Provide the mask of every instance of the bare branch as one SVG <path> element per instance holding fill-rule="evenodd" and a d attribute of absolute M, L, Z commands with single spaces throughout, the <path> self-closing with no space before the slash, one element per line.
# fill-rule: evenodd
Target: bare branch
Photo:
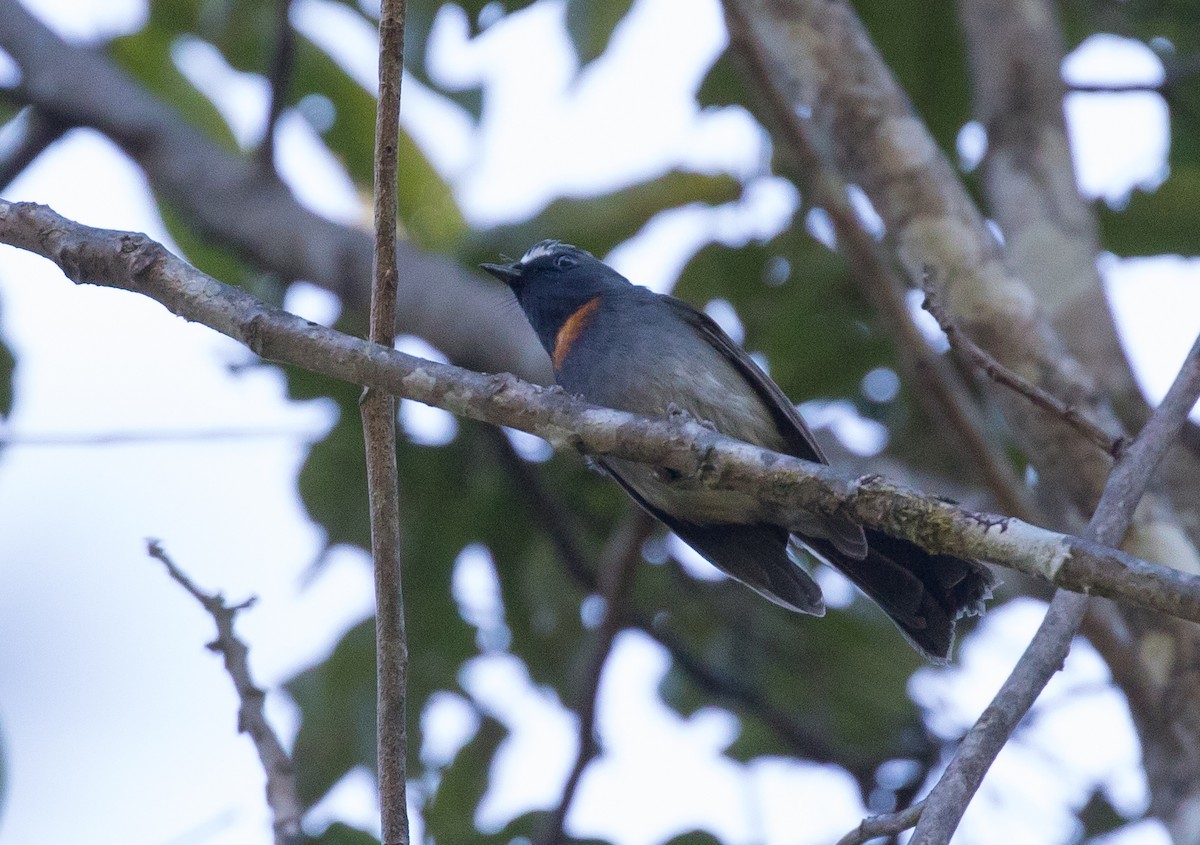
<path fill-rule="evenodd" d="M 931 282 L 933 270 L 927 267 L 924 273 L 925 298 L 922 305 L 937 321 L 952 347 L 970 363 L 981 370 L 991 379 L 1023 396 L 1035 405 L 1061 418 L 1081 435 L 1114 458 L 1119 458 L 1127 443 L 1123 436 L 1113 437 L 1089 419 L 1039 386 L 1028 381 L 1006 367 L 972 341 L 966 334 L 958 329 L 939 302 L 935 288 Z"/>
<path fill-rule="evenodd" d="M 58 215 L 43 205 L 0 201 L 0 241 L 49 257 L 75 282 L 93 282 L 150 296 L 184 318 L 202 323 L 242 343 L 265 359 L 289 363 L 344 381 L 374 387 L 468 417 L 533 433 L 559 447 L 628 459 L 672 469 L 693 483 L 748 493 L 760 504 L 755 519 L 799 531 L 805 513 L 840 514 L 934 552 L 991 561 L 1067 589 L 1118 599 L 1192 621 L 1200 621 L 1200 577 L 1145 561 L 1087 540 L 1045 530 L 1013 518 L 972 512 L 938 497 L 923 495 L 874 477 L 850 480 L 833 469 L 732 440 L 689 420 L 653 419 L 589 405 L 558 390 L 538 387 L 504 374 L 490 376 L 410 356 L 304 320 L 204 275 L 143 235 L 86 227 Z"/>
<path fill-rule="evenodd" d="M 944 845 L 949 842 L 967 806 L 1002 747 L 1053 675 L 1060 670 L 1086 612 L 1088 601 L 1086 594 L 1059 593 L 1055 596 L 1038 631 L 1005 683 L 960 745 L 946 771 L 926 799 L 925 807 L 911 841 L 912 845 Z M 1199 336 L 1165 398 L 1123 458 L 1117 462 L 1087 530 L 1088 539 L 1111 545 L 1118 544 L 1131 523 L 1133 513 L 1169 445 L 1174 441 L 1200 395 L 1200 340 Z"/>
<path fill-rule="evenodd" d="M 380 795 L 382 845 L 409 845 L 409 830 L 407 812 L 407 694 L 408 653 L 402 591 L 398 477 L 396 450 L 396 405 L 394 397 L 377 387 L 367 386 L 360 403 L 365 442 L 376 599 L 377 699 L 377 764 Z M 379 97 L 376 122 L 374 167 L 375 189 L 375 234 L 374 275 L 370 312 L 370 341 L 391 349 L 395 338 L 398 273 L 396 251 L 399 110 L 401 93 L 405 0 L 383 0 L 379 28 Z"/>
<path fill-rule="evenodd" d="M 873 816 L 863 820 L 857 827 L 838 840 L 837 845 L 859 845 L 881 837 L 891 837 L 913 827 L 921 816 L 925 802 L 921 801 L 903 810 L 892 813 Z"/>
<path fill-rule="evenodd" d="M 208 595 L 201 590 L 172 561 L 157 540 L 148 540 L 147 554 L 163 563 L 169 575 L 197 600 L 212 617 L 217 628 L 217 638 L 207 647 L 223 656 L 226 671 L 232 680 L 240 702 L 238 717 L 238 732 L 248 733 L 254 743 L 265 773 L 267 803 L 272 813 L 276 845 L 297 845 L 301 838 L 302 806 L 298 798 L 292 761 L 266 719 L 263 707 L 265 692 L 254 684 L 248 665 L 248 647 L 233 633 L 237 612 L 253 605 L 253 598 L 234 606 L 227 605 L 221 594 Z"/>

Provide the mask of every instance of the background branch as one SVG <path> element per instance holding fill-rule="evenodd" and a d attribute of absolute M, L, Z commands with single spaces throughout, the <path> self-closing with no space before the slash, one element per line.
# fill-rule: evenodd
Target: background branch
<path fill-rule="evenodd" d="M 265 693 L 253 683 L 248 664 L 248 647 L 233 633 L 237 612 L 253 605 L 253 598 L 234 606 L 227 605 L 221 594 L 208 595 L 201 590 L 172 561 L 157 540 L 149 540 L 147 544 L 147 554 L 163 563 L 169 575 L 200 603 L 213 618 L 217 631 L 217 638 L 208 645 L 209 649 L 222 655 L 226 671 L 232 680 L 239 699 L 238 730 L 251 736 L 265 773 L 267 803 L 272 813 L 276 845 L 297 845 L 301 839 L 302 806 L 297 795 L 294 767 L 288 754 L 267 721 L 263 708 Z"/>
<path fill-rule="evenodd" d="M 953 349 L 993 381 L 1025 397 L 1030 403 L 1060 417 L 1083 437 L 1114 458 L 1119 457 L 1127 443 L 1123 436 L 1114 437 L 1061 400 L 1010 370 L 981 348 L 956 327 L 937 299 L 936 286 L 930 281 L 931 271 L 925 273 L 925 299 L 922 305 L 937 321 Z"/>

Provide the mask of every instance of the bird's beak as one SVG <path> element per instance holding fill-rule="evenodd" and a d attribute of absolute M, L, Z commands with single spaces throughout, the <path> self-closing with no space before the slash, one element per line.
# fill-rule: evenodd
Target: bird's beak
<path fill-rule="evenodd" d="M 480 265 L 481 268 L 506 284 L 511 285 L 520 278 L 522 274 L 518 265 L 514 264 L 506 265 L 485 263 Z"/>

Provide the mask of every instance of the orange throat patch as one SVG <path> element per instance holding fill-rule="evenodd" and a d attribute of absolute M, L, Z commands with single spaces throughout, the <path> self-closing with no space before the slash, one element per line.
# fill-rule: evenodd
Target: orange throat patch
<path fill-rule="evenodd" d="M 594 313 L 599 308 L 601 297 L 598 295 L 587 302 L 570 315 L 557 332 L 555 338 L 555 345 L 552 355 L 553 368 L 556 372 L 560 370 L 567 356 Z"/>

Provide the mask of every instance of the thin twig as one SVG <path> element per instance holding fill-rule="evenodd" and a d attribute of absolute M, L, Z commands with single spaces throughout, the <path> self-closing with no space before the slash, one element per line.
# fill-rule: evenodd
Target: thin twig
<path fill-rule="evenodd" d="M 578 695 L 576 710 L 579 719 L 577 756 L 563 787 L 560 799 L 537 842 L 541 845 L 556 845 L 563 839 L 565 820 L 575 796 L 583 772 L 599 751 L 595 735 L 599 688 L 604 668 L 617 636 L 629 617 L 630 593 L 636 569 L 640 562 L 642 545 L 653 527 L 653 520 L 640 509 L 630 509 L 601 554 L 598 571 L 604 607 L 603 617 L 587 647 L 589 655 L 582 672 L 584 687 Z"/>
<path fill-rule="evenodd" d="M 854 829 L 837 841 L 836 845 L 859 845 L 880 837 L 892 837 L 913 827 L 920 817 L 924 806 L 924 801 L 920 801 L 901 811 L 869 817 L 865 819 Z"/>
<path fill-rule="evenodd" d="M 268 74 L 271 94 L 264 133 L 256 154 L 264 171 L 275 173 L 274 153 L 275 149 L 275 132 L 284 108 L 293 70 L 295 51 L 295 33 L 290 22 L 291 0 L 275 0 L 276 19 L 275 24 L 275 42 Z"/>
<path fill-rule="evenodd" d="M 1088 601 L 1087 595 L 1058 592 L 1052 601 L 1039 629 L 1003 686 L 961 743 L 949 766 L 928 797 L 910 845 L 946 845 L 993 761 L 1052 676 L 1060 670 L 1086 612 Z M 1164 454 L 1178 434 L 1200 394 L 1200 341 L 1198 337 L 1162 403 L 1113 469 L 1087 531 L 1088 539 L 1114 546 L 1123 538 L 1136 508 Z"/>
<path fill-rule="evenodd" d="M 990 379 L 1018 393 L 1040 408 L 1061 418 L 1084 437 L 1114 458 L 1119 458 L 1128 444 L 1126 438 L 1112 436 L 1078 411 L 1037 385 L 1028 381 L 1002 364 L 980 347 L 956 326 L 942 307 L 932 284 L 932 269 L 926 266 L 922 283 L 925 294 L 923 306 L 937 321 L 952 347 L 969 362 L 983 371 Z"/>
<path fill-rule="evenodd" d="M 406 692 L 408 656 L 402 596 L 400 523 L 396 449 L 396 412 L 394 396 L 377 388 L 367 387 L 360 404 L 365 439 L 373 557 L 375 565 L 377 670 L 377 760 L 383 845 L 409 845 L 406 787 L 407 733 Z M 399 109 L 403 58 L 404 0 L 383 0 L 380 19 L 379 94 L 375 138 L 375 236 L 374 275 L 370 314 L 370 340 L 391 349 L 395 341 L 397 278 L 396 248 Z"/>
<path fill-rule="evenodd" d="M 272 813 L 276 845 L 296 845 L 300 840 L 303 809 L 298 797 L 292 760 L 266 719 L 263 706 L 266 693 L 253 683 L 248 664 L 248 647 L 233 633 L 237 612 L 253 605 L 255 599 L 251 598 L 236 605 L 228 605 L 220 594 L 206 594 L 175 565 L 157 540 L 147 540 L 147 553 L 164 564 L 169 575 L 200 603 L 213 618 L 218 635 L 207 647 L 223 656 L 225 669 L 232 680 L 240 702 L 238 714 L 238 730 L 251 736 L 266 776 L 266 800 Z"/>

